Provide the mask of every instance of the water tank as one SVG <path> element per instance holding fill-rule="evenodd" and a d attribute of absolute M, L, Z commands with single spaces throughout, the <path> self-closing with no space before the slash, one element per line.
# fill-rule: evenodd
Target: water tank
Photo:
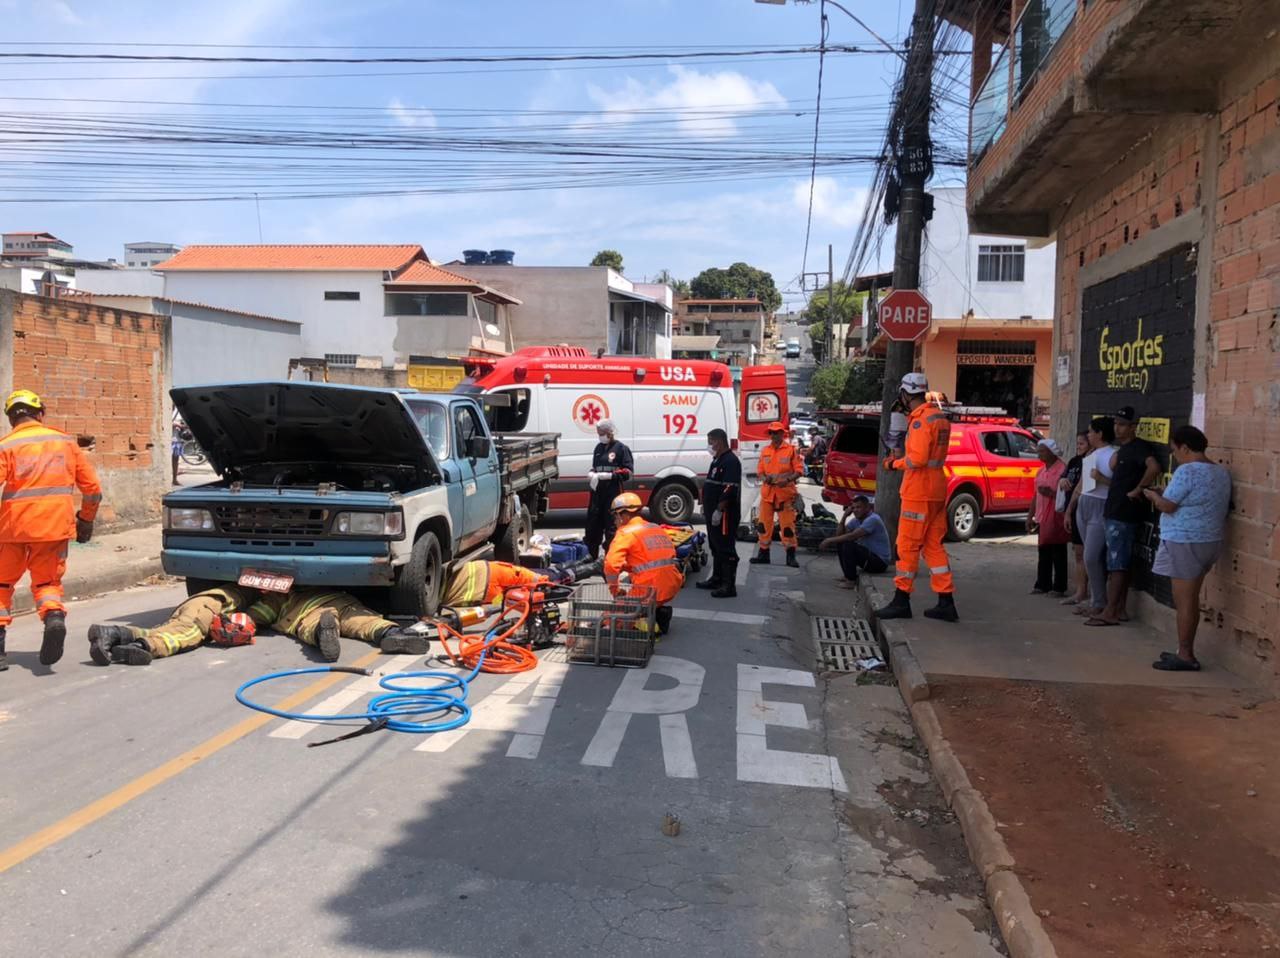
<path fill-rule="evenodd" d="M 472 249 L 463 251 L 464 263 L 468 265 L 481 265 L 489 262 L 489 256 L 488 251 Z"/>
<path fill-rule="evenodd" d="M 488 262 L 492 264 L 505 265 L 512 265 L 514 262 L 515 252 L 511 250 L 498 249 L 489 251 Z"/>

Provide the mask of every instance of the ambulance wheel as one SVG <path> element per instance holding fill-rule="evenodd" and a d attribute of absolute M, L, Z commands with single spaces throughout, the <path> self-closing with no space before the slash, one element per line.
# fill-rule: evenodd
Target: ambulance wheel
<path fill-rule="evenodd" d="M 676 480 L 664 484 L 655 489 L 650 498 L 649 505 L 651 516 L 655 521 L 670 524 L 688 523 L 692 520 L 694 509 L 694 497 L 692 492 L 684 485 Z"/>
<path fill-rule="evenodd" d="M 185 581 L 188 598 L 224 584 L 216 581 L 205 579 L 188 577 Z"/>
<path fill-rule="evenodd" d="M 425 531 L 415 543 L 409 560 L 398 572 L 395 584 L 390 588 L 392 611 L 397 614 L 415 616 L 435 616 L 440 604 L 443 588 L 444 566 L 439 539 L 433 531 Z"/>
<path fill-rule="evenodd" d="M 969 541 L 975 535 L 981 520 L 981 510 L 977 499 L 969 493 L 960 493 L 952 498 L 947 507 L 948 531 L 947 537 L 949 541 L 960 542 Z"/>

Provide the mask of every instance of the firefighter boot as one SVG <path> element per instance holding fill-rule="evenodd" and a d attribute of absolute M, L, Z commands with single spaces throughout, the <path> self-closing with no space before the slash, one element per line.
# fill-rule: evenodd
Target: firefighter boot
<path fill-rule="evenodd" d="M 39 655 L 40 664 L 48 666 L 54 664 L 59 661 L 63 654 L 66 631 L 65 613 L 61 611 L 50 611 L 45 617 L 42 643 Z"/>
<path fill-rule="evenodd" d="M 93 624 L 89 627 L 88 634 L 91 659 L 96 664 L 104 666 L 111 664 L 112 658 L 112 649 L 117 645 L 136 641 L 128 628 L 121 626 Z"/>
<path fill-rule="evenodd" d="M 409 630 L 396 628 L 388 631 L 380 637 L 379 644 L 381 651 L 385 654 L 399 654 L 424 655 L 429 651 L 430 641 L 427 635 Z"/>
<path fill-rule="evenodd" d="M 334 662 L 339 659 L 341 648 L 339 639 L 340 631 L 338 618 L 331 610 L 322 611 L 316 630 L 316 643 L 322 657 L 326 662 Z"/>
<path fill-rule="evenodd" d="M 796 557 L 796 547 L 791 547 L 786 550 L 786 566 L 793 568 L 799 568 L 799 564 Z"/>
<path fill-rule="evenodd" d="M 910 593 L 897 589 L 891 602 L 885 606 L 875 610 L 875 616 L 879 619 L 907 619 L 912 618 L 912 613 L 910 601 Z"/>
<path fill-rule="evenodd" d="M 735 559 L 725 559 L 722 567 L 723 577 L 721 584 L 716 590 L 711 593 L 711 598 L 731 598 L 737 596 L 736 583 L 736 571 L 739 560 Z"/>
<path fill-rule="evenodd" d="M 712 590 L 718 589 L 723 583 L 723 571 L 722 567 L 723 561 L 719 556 L 712 556 L 712 570 L 707 579 L 697 581 L 695 585 L 697 589 Z"/>
<path fill-rule="evenodd" d="M 924 611 L 924 616 L 933 619 L 951 622 L 957 622 L 959 617 L 955 604 L 953 593 L 939 593 L 937 606 Z"/>
<path fill-rule="evenodd" d="M 656 608 L 655 615 L 655 623 L 657 630 L 658 636 L 666 636 L 670 630 L 673 612 L 672 607 L 663 605 Z"/>
<path fill-rule="evenodd" d="M 146 644 L 140 640 L 134 638 L 111 646 L 110 654 L 112 662 L 134 666 L 146 666 L 151 664 L 153 656 Z"/>
<path fill-rule="evenodd" d="M 748 560 L 750 564 L 770 564 L 771 561 L 769 548 L 763 548 L 759 550 L 758 555 Z"/>
<path fill-rule="evenodd" d="M 8 669 L 7 657 L 5 652 L 6 630 L 4 627 L 0 627 L 0 671 L 4 671 Z"/>

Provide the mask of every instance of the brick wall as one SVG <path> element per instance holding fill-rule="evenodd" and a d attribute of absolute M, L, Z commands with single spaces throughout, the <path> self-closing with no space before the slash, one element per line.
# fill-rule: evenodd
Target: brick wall
<path fill-rule="evenodd" d="M 105 488 L 100 521 L 103 528 L 125 527 L 159 519 L 159 498 L 168 488 L 168 442 L 169 330 L 167 317 L 61 299 L 52 299 L 0 291 L 0 391 L 26 387 L 39 393 L 48 405 L 47 424 L 74 434 L 95 438 L 91 456 Z"/>

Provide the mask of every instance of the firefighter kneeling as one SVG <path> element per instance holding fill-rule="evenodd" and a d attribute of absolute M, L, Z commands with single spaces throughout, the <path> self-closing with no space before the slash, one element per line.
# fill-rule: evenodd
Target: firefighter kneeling
<path fill-rule="evenodd" d="M 922 373 L 909 373 L 901 380 L 899 400 L 909 412 L 904 456 L 884 460 L 884 469 L 904 471 L 901 489 L 901 508 L 897 538 L 898 557 L 895 595 L 890 603 L 875 612 L 880 619 L 910 618 L 912 613 L 910 601 L 921 553 L 930 570 L 931 586 L 938 597 L 938 605 L 923 612 L 926 617 L 953 622 L 959 620 L 954 601 L 954 584 L 948 556 L 942 544 L 947 528 L 946 507 L 947 481 L 944 469 L 950 438 L 950 422 L 940 408 L 926 401 L 928 382 Z"/>
<path fill-rule="evenodd" d="M 613 500 L 611 507 L 616 529 L 604 563 L 605 578 L 611 592 L 616 596 L 621 588 L 620 577 L 623 572 L 629 573 L 631 590 L 628 595 L 636 595 L 642 589 L 653 588 L 657 605 L 655 620 L 659 635 L 669 633 L 672 616 L 671 601 L 683 588 L 684 580 L 672 541 L 661 527 L 641 518 L 642 502 L 635 493 L 623 493 Z"/>

